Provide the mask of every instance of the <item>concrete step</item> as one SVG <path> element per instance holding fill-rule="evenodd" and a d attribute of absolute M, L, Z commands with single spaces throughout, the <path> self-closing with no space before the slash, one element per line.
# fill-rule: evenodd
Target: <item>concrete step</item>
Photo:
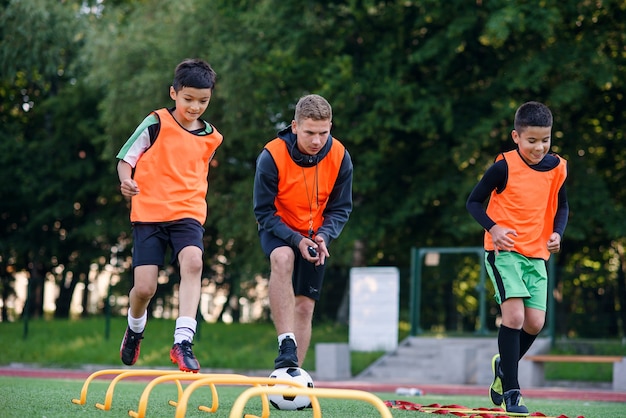
<path fill-rule="evenodd" d="M 498 350 L 497 345 L 497 338 L 492 337 L 445 338 L 423 337 L 410 337 L 401 342 L 395 350 L 386 354 L 357 376 L 358 380 L 375 381 L 393 380 L 399 382 L 430 384 L 467 384 L 488 385 L 492 382 L 491 359 Z M 533 346 L 532 352 L 540 350 L 544 351 L 549 343 L 548 339 L 538 339 Z"/>

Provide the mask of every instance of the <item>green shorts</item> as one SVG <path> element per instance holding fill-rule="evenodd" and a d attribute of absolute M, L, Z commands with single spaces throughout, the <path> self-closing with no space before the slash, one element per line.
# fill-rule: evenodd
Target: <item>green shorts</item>
<path fill-rule="evenodd" d="M 515 252 L 500 251 L 497 257 L 494 251 L 486 251 L 485 256 L 485 267 L 495 289 L 494 297 L 498 304 L 510 298 L 518 297 L 524 299 L 524 306 L 545 311 L 547 298 L 547 272 L 545 260 L 537 258 L 528 258 Z"/>

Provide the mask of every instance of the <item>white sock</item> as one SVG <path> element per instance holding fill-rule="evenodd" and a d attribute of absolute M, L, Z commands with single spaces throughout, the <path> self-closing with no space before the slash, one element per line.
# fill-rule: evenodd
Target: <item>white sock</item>
<path fill-rule="evenodd" d="M 144 331 L 147 321 L 147 311 L 145 312 L 144 313 L 142 317 L 138 318 L 134 318 L 131 314 L 131 310 L 129 308 L 127 317 L 128 319 L 128 325 L 130 329 L 134 332 L 138 333 Z"/>
<path fill-rule="evenodd" d="M 195 334 L 197 325 L 197 321 L 190 317 L 179 317 L 176 321 L 176 326 L 174 334 L 174 343 L 177 344 L 183 341 L 187 341 L 192 342 Z"/>
<path fill-rule="evenodd" d="M 297 344 L 294 333 L 283 333 L 278 336 L 278 345 L 280 349 L 280 347 L 284 339 L 287 337 L 291 338 L 297 346 Z"/>

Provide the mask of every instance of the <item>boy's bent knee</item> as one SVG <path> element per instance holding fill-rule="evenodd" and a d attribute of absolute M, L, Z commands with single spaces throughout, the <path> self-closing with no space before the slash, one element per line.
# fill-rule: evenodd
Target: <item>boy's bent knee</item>
<path fill-rule="evenodd" d="M 132 296 L 133 296 L 139 299 L 146 300 L 151 300 L 154 295 L 155 295 L 156 291 L 156 286 L 148 285 L 144 285 L 136 283 L 132 289 Z"/>
<path fill-rule="evenodd" d="M 201 273 L 203 269 L 203 262 L 202 258 L 198 257 L 192 257 L 185 259 L 185 260 L 180 266 L 182 271 L 197 273 Z"/>
<path fill-rule="evenodd" d="M 523 327 L 524 329 L 528 334 L 535 335 L 539 334 L 540 332 L 543 328 L 545 324 L 545 321 L 526 321 Z"/>
<path fill-rule="evenodd" d="M 190 272 L 201 272 L 203 268 L 203 262 L 202 251 L 196 247 L 191 246 L 183 249 L 179 254 L 178 259 L 181 271 Z"/>

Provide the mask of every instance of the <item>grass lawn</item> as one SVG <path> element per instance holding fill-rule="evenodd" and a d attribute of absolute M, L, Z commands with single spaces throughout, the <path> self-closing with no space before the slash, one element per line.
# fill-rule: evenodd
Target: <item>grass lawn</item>
<path fill-rule="evenodd" d="M 104 316 L 78 320 L 29 320 L 26 336 L 23 322 L 0 323 L 0 364 L 23 363 L 51 367 L 78 368 L 88 365 L 121 366 L 119 348 L 126 326 L 126 319 L 121 317 L 112 318 L 108 326 Z M 272 370 L 278 347 L 273 325 L 268 323 L 247 324 L 201 323 L 194 341 L 194 352 L 202 368 L 219 369 L 256 370 Z M 173 342 L 174 320 L 151 319 L 148 323 L 141 346 L 141 354 L 136 366 L 141 368 L 152 367 L 171 367 L 169 352 Z M 314 344 L 324 342 L 348 342 L 348 327 L 334 324 L 315 324 L 313 330 L 312 343 L 303 367 L 308 370 L 315 370 L 315 355 Z M 381 356 L 382 352 L 352 353 L 351 362 L 353 375 L 357 374 Z"/>
<path fill-rule="evenodd" d="M 0 365 L 15 363 L 35 364 L 45 367 L 81 368 L 86 365 L 111 366 L 120 366 L 119 351 L 120 342 L 126 327 L 126 318 L 114 317 L 108 323 L 103 316 L 77 320 L 32 320 L 28 322 L 27 333 L 23 322 L 0 323 Z M 201 323 L 195 339 L 194 351 L 203 369 L 260 370 L 271 370 L 277 353 L 276 335 L 272 323 L 243 324 Z M 174 320 L 150 319 L 141 346 L 141 354 L 136 367 L 171 367 L 169 356 L 174 326 Z M 546 365 L 546 379 L 551 380 L 569 380 L 610 382 L 612 378 L 612 364 L 581 364 L 551 363 Z M 348 327 L 330 323 L 314 324 L 311 347 L 303 367 L 308 370 L 315 370 L 315 344 L 326 342 L 348 342 L 349 334 Z M 567 344 L 559 342 L 557 352 L 595 354 L 626 355 L 626 346 L 617 341 L 574 341 Z M 354 377 L 385 353 L 383 352 L 351 352 L 351 372 Z M 399 331 L 400 339 L 404 339 L 408 334 L 408 327 L 402 327 Z"/>

